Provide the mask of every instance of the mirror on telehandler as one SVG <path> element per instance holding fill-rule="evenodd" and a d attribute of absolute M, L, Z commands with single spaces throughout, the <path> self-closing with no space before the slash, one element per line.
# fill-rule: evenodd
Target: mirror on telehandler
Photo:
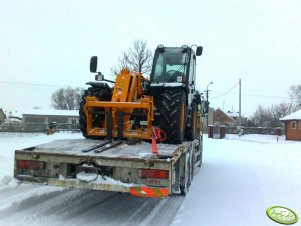
<path fill-rule="evenodd" d="M 92 56 L 90 62 L 90 72 L 95 73 L 97 70 L 97 56 Z"/>
<path fill-rule="evenodd" d="M 201 56 L 203 51 L 203 47 L 202 46 L 198 46 L 196 50 L 196 54 L 197 56 Z"/>
<path fill-rule="evenodd" d="M 95 79 L 96 81 L 100 81 L 104 80 L 104 75 L 100 72 L 95 75 Z"/>

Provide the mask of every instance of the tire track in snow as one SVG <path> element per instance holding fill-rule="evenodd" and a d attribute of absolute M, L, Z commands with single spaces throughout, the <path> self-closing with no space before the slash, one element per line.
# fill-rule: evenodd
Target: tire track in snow
<path fill-rule="evenodd" d="M 89 225 L 140 225 L 141 223 L 160 200 L 156 199 L 143 198 L 139 197 L 135 197 L 129 194 L 112 193 L 115 194 L 102 202 L 101 202 L 89 209 L 84 210 L 81 215 L 78 216 L 72 220 L 72 223 L 80 225 L 82 224 Z"/>
<path fill-rule="evenodd" d="M 55 225 L 64 213 L 70 213 L 65 210 L 71 210 L 72 215 L 76 215 L 82 211 L 87 207 L 82 205 L 83 201 L 87 200 L 90 206 L 93 202 L 97 202 L 100 200 L 96 200 L 92 193 L 90 193 L 94 191 L 83 190 L 77 189 L 65 189 L 62 191 L 57 191 L 48 193 L 41 195 L 34 195 L 20 202 L 14 203 L 14 205 L 0 212 L 0 221 L 4 222 L 8 225 L 24 225 L 26 221 L 26 225 L 38 223 L 37 225 Z M 73 208 L 75 207 L 79 206 L 79 208 Z M 104 197 L 102 195 L 102 200 Z M 75 203 L 72 202 L 75 200 Z"/>
<path fill-rule="evenodd" d="M 8 225 L 12 225 L 16 223 L 18 223 L 18 221 L 23 222 L 29 216 L 36 214 L 46 209 L 46 210 L 50 203 L 48 202 L 52 202 L 69 192 L 66 188 L 65 190 L 61 191 L 54 191 L 50 192 L 47 189 L 47 193 L 41 194 L 33 194 L 29 197 L 24 199 L 21 201 L 16 201 L 12 203 L 9 208 L 4 209 L 0 211 L 0 221 L 8 222 L 12 221 L 11 223 L 7 223 Z M 34 188 L 32 192 L 34 192 Z"/>
<path fill-rule="evenodd" d="M 170 224 L 174 218 L 180 207 L 185 198 L 185 196 L 178 195 L 174 195 L 167 198 L 162 201 L 152 212 L 145 220 L 142 225 L 147 226 L 154 226 L 152 225 L 161 226 L 165 226 Z"/>
<path fill-rule="evenodd" d="M 102 225 L 121 225 L 125 226 L 129 225 L 133 226 L 138 225 L 168 225 L 172 220 L 178 209 L 181 204 L 180 197 L 170 197 L 166 199 L 161 199 L 136 197 L 126 193 L 122 194 L 111 192 L 65 188 L 64 189 L 55 187 L 45 186 L 25 185 L 7 191 L 9 195 L 5 197 L 5 192 L 0 193 L 0 195 L 6 199 L 7 205 L 2 207 L 0 211 L 0 225 L 45 225 Z"/>
<path fill-rule="evenodd" d="M 20 202 L 34 196 L 51 193 L 52 192 L 61 191 L 65 188 L 51 187 L 47 186 L 29 185 L 22 185 L 14 188 L 8 189 L 10 190 L 4 189 L 0 192 L 1 203 L 0 206 L 0 211 L 8 208 L 16 203 Z"/>

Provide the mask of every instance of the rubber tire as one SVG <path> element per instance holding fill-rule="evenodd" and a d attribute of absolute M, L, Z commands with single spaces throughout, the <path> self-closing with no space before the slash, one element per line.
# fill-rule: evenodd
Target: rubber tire
<path fill-rule="evenodd" d="M 166 138 L 165 143 L 174 144 L 179 144 L 183 143 L 186 124 L 186 116 L 187 112 L 186 105 L 186 96 L 184 91 L 180 90 L 166 90 L 162 95 L 162 100 L 160 110 L 160 127 L 166 134 Z"/>
<path fill-rule="evenodd" d="M 200 163 L 199 167 L 201 167 L 203 162 L 203 141 L 199 141 L 201 142 L 200 145 L 199 150 L 200 148 Z"/>
<path fill-rule="evenodd" d="M 96 138 L 100 139 L 102 137 L 87 136 L 87 121 L 85 113 L 85 108 L 86 100 L 87 96 L 95 96 L 100 101 L 110 101 L 112 97 L 112 91 L 109 89 L 101 87 L 89 87 L 87 91 L 86 89 L 83 96 L 82 95 L 82 100 L 80 103 L 79 115 L 79 119 L 80 129 L 84 137 L 89 138 Z M 97 126 L 97 122 L 98 123 L 103 120 L 104 120 L 104 115 L 94 115 L 92 121 L 92 126 Z"/>
<path fill-rule="evenodd" d="M 181 195 L 186 195 L 188 192 L 191 184 L 192 178 L 191 176 L 192 172 L 192 164 L 191 151 L 189 152 L 187 152 L 184 157 L 185 157 L 185 174 L 184 183 L 179 185 L 181 186 L 180 187 Z"/>
<path fill-rule="evenodd" d="M 196 137 L 196 131 L 197 115 L 197 107 L 195 102 L 192 103 L 191 118 L 191 125 L 186 127 L 185 136 L 185 138 L 189 141 L 193 141 Z"/>

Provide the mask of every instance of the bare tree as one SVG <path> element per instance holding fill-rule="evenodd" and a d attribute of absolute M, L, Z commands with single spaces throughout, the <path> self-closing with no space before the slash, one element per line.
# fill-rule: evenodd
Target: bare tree
<path fill-rule="evenodd" d="M 269 117 L 269 113 L 268 113 L 267 109 L 266 109 L 261 105 L 260 104 L 252 117 L 251 116 L 251 121 L 257 126 L 261 127 L 265 127 L 268 126 L 267 123 Z"/>
<path fill-rule="evenodd" d="M 118 57 L 118 66 L 111 69 L 113 75 L 115 75 L 119 73 L 122 68 L 127 68 L 131 71 L 139 72 L 145 74 L 149 75 L 151 70 L 152 62 L 152 52 L 147 47 L 147 42 L 145 41 L 139 40 L 135 40 L 133 43 L 133 47 L 130 47 L 128 51 L 122 53 L 122 57 Z"/>
<path fill-rule="evenodd" d="M 291 101 L 295 104 L 297 108 L 299 108 L 301 104 L 301 85 L 294 85 L 289 88 L 289 93 Z"/>
<path fill-rule="evenodd" d="M 293 103 L 289 102 L 281 102 L 283 103 L 273 105 L 269 107 L 265 108 L 264 107 L 260 105 L 257 109 L 254 114 L 251 118 L 251 120 L 256 126 L 265 127 L 278 127 L 282 126 L 280 119 L 281 118 L 292 113 L 297 110 L 295 105 Z"/>
<path fill-rule="evenodd" d="M 55 109 L 70 110 L 78 110 L 79 108 L 79 104 L 81 100 L 81 96 L 82 96 L 84 91 L 83 89 L 78 87 L 76 88 L 66 87 L 68 88 L 62 88 L 54 92 L 51 97 L 52 105 Z"/>
<path fill-rule="evenodd" d="M 278 127 L 282 126 L 280 119 L 281 118 L 294 112 L 296 109 L 293 103 L 287 102 L 282 102 L 282 103 L 274 105 L 271 106 L 268 110 L 270 116 L 269 119 L 269 126 L 272 127 Z"/>

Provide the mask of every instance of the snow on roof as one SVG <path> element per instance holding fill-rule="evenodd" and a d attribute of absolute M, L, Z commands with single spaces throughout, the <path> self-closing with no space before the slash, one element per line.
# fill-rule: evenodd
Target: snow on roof
<path fill-rule="evenodd" d="M 22 118 L 22 113 L 21 112 L 16 110 L 12 111 L 8 110 L 10 111 L 5 111 L 6 117 L 11 118 Z"/>
<path fill-rule="evenodd" d="M 295 112 L 280 119 L 281 121 L 294 120 L 301 120 L 301 109 Z"/>
<path fill-rule="evenodd" d="M 239 117 L 239 112 L 228 112 L 227 115 L 232 118 L 237 117 Z"/>
<path fill-rule="evenodd" d="M 22 114 L 25 115 L 43 115 L 66 116 L 79 116 L 79 111 L 77 110 L 47 110 L 36 109 L 28 111 L 27 111 Z"/>

